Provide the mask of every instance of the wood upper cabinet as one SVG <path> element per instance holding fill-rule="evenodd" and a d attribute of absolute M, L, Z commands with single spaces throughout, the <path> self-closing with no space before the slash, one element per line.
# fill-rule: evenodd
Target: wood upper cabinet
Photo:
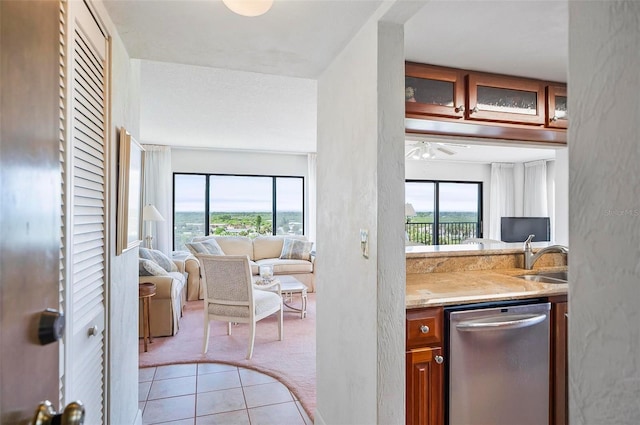
<path fill-rule="evenodd" d="M 443 377 L 442 348 L 436 347 L 407 351 L 406 356 L 406 401 L 407 405 L 406 420 L 406 425 L 442 425 L 443 421 Z"/>
<path fill-rule="evenodd" d="M 541 81 L 476 73 L 470 73 L 467 77 L 467 102 L 466 118 L 470 120 L 493 121 L 522 124 L 537 125 L 545 125 L 545 84 Z"/>
<path fill-rule="evenodd" d="M 446 67 L 410 62 L 405 62 L 405 130 L 410 133 L 471 137 L 566 144 L 566 130 L 568 126 L 566 85 L 561 83 Z"/>
<path fill-rule="evenodd" d="M 406 425 L 442 425 L 444 418 L 443 410 L 444 400 L 443 386 L 444 374 L 444 362 L 442 346 L 443 318 L 443 308 L 428 308 L 424 309 L 407 310 L 406 321 Z"/>
<path fill-rule="evenodd" d="M 405 115 L 411 116 L 429 115 L 463 119 L 465 110 L 464 103 L 464 73 L 459 70 L 406 62 L 405 67 Z"/>
<path fill-rule="evenodd" d="M 547 108 L 546 109 L 546 126 L 553 128 L 561 128 L 565 129 L 568 128 L 567 90 L 565 86 L 550 85 L 546 87 Z"/>

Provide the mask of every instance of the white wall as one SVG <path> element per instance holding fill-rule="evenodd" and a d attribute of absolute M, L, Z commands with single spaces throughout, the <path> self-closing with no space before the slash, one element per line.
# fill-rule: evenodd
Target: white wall
<path fill-rule="evenodd" d="M 109 236 L 111 243 L 109 247 L 109 278 L 107 292 L 108 347 L 107 388 L 109 424 L 130 424 L 142 422 L 138 404 L 138 272 L 137 249 L 130 250 L 119 256 L 115 256 L 116 223 L 118 128 L 124 126 L 135 138 L 139 137 L 139 124 L 140 78 L 139 61 L 130 59 L 120 38 L 101 3 L 96 3 L 97 12 L 105 23 L 112 37 L 111 92 L 111 132 L 107 147 L 109 159 Z"/>
<path fill-rule="evenodd" d="M 638 96 L 640 89 L 640 54 L 640 3 L 635 1 L 605 2 L 571 1 L 569 5 L 569 108 L 571 115 L 569 138 L 570 279 L 569 288 L 569 378 L 570 423 L 575 424 L 636 424 L 640 423 L 640 314 L 640 176 L 637 171 L 640 160 L 640 102 Z"/>
<path fill-rule="evenodd" d="M 317 399 L 316 422 L 322 424 L 335 424 L 376 423 L 377 389 L 377 248 L 377 146 L 377 22 L 369 22 L 322 75 L 318 82 L 318 140 L 317 175 L 318 183 L 317 240 L 316 244 L 318 256 L 316 271 L 318 284 L 316 337 L 317 341 L 316 372 Z M 369 260 L 361 256 L 359 233 L 360 229 L 368 229 L 370 239 Z"/>
<path fill-rule="evenodd" d="M 318 81 L 318 141 L 317 282 L 317 408 L 315 418 L 317 424 L 349 424 L 404 423 L 404 316 L 405 306 L 404 209 L 404 103 L 401 95 L 404 79 L 403 29 L 401 25 L 377 22 L 385 11 L 379 10 L 335 59 Z M 368 259 L 361 252 L 360 229 L 369 231 Z M 380 7 L 387 10 L 388 3 Z"/>
<path fill-rule="evenodd" d="M 257 152 L 226 151 L 207 149 L 190 149 L 172 148 L 171 152 L 172 172 L 212 173 L 229 174 L 266 175 L 301 176 L 307 177 L 308 171 L 307 156 L 303 154 L 280 154 Z"/>
<path fill-rule="evenodd" d="M 236 149 L 259 149 L 268 145 L 272 150 L 292 152 L 316 152 L 316 122 L 317 82 L 313 80 L 180 64 L 143 60 L 141 67 L 141 142 L 175 146 Z"/>

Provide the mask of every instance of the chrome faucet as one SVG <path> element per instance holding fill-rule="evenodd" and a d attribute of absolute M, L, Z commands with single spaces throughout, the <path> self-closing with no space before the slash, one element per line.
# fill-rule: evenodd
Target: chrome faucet
<path fill-rule="evenodd" d="M 531 270 L 536 261 L 543 255 L 547 253 L 563 253 L 568 254 L 568 247 L 561 245 L 554 245 L 543 248 L 533 254 L 531 244 L 532 239 L 536 235 L 530 234 L 524 243 L 524 261 L 525 269 Z"/>

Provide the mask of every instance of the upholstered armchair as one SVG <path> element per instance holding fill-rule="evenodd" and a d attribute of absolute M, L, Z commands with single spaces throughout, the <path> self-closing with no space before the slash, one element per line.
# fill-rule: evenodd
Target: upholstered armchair
<path fill-rule="evenodd" d="M 152 337 L 161 336 L 173 336 L 179 331 L 179 321 L 182 316 L 182 311 L 186 303 L 186 277 L 184 261 L 171 260 L 159 251 L 143 248 L 139 249 L 139 283 L 154 283 L 156 287 L 156 294 L 150 298 L 150 313 L 151 333 Z M 140 306 L 139 335 L 143 335 L 142 305 Z"/>

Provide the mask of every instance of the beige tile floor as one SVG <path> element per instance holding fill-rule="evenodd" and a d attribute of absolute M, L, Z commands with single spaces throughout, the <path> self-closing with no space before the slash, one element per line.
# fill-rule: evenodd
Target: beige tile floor
<path fill-rule="evenodd" d="M 217 363 L 160 366 L 139 369 L 139 406 L 143 413 L 142 424 L 213 425 L 309 425 L 313 424 L 297 399 L 282 383 L 271 377 L 249 369 Z"/>

